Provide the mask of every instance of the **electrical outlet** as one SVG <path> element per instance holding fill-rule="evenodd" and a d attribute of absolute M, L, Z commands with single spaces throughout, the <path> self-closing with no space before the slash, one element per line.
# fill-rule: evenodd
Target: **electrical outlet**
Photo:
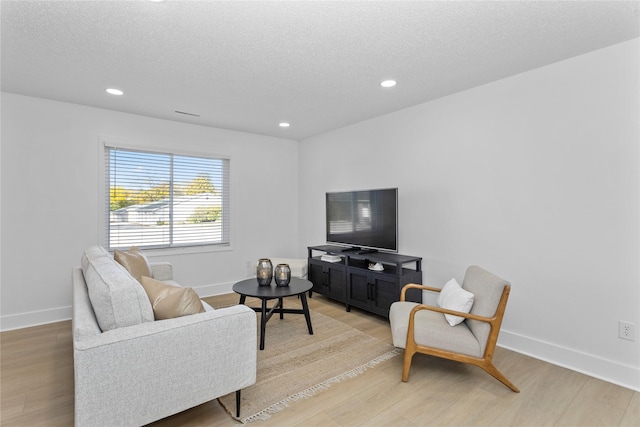
<path fill-rule="evenodd" d="M 619 320 L 619 332 L 618 334 L 619 338 L 632 341 L 635 341 L 635 324 L 628 322 Z"/>

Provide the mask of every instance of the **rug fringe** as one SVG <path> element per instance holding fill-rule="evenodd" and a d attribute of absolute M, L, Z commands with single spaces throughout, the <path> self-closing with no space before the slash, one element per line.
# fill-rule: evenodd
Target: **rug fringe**
<path fill-rule="evenodd" d="M 366 363 L 351 370 L 326 380 L 322 382 L 288 397 L 255 414 L 240 420 L 243 424 L 260 420 L 265 420 L 289 406 L 289 403 L 312 397 L 318 393 L 327 389 L 332 385 L 347 379 L 356 377 L 366 371 L 367 369 L 372 368 L 382 362 L 390 359 L 401 353 L 401 350 L 396 348 Z"/>

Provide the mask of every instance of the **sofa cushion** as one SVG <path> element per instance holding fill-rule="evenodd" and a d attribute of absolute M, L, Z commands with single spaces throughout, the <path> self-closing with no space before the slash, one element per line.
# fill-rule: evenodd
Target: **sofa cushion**
<path fill-rule="evenodd" d="M 150 266 L 144 254 L 136 247 L 133 246 L 126 252 L 115 250 L 114 253 L 114 259 L 120 264 L 140 283 L 142 276 L 153 277 Z"/>
<path fill-rule="evenodd" d="M 142 286 L 119 264 L 112 257 L 103 247 L 95 246 L 86 250 L 82 257 L 82 269 L 92 307 L 99 325 L 103 332 L 122 327 L 153 321 L 154 317 L 152 308 L 148 298 Z"/>
<path fill-rule="evenodd" d="M 206 311 L 197 293 L 192 288 L 188 287 L 175 286 L 142 275 L 141 283 L 150 301 L 154 314 L 156 320 L 160 320 L 167 319 L 200 313 Z"/>

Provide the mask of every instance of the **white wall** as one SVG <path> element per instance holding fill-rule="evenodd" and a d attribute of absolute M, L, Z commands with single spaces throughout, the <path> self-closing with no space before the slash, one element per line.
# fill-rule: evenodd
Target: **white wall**
<path fill-rule="evenodd" d="M 195 288 L 202 296 L 229 290 L 232 283 L 247 276 L 247 262 L 266 256 L 292 257 L 298 255 L 298 195 L 297 178 L 298 142 L 294 141 L 180 123 L 6 93 L 2 93 L 1 234 L 1 318 L 3 330 L 71 318 L 71 268 L 80 264 L 80 257 L 85 248 L 102 242 L 101 201 L 100 162 L 101 138 L 152 147 L 157 150 L 177 150 L 231 156 L 232 218 L 232 249 L 227 251 L 188 253 L 178 251 L 150 253 L 151 260 L 166 260 L 173 263 L 175 279 L 181 283 Z M 274 189 L 284 196 L 274 200 Z"/>
<path fill-rule="evenodd" d="M 329 191 L 399 186 L 400 253 L 423 256 L 424 281 L 441 286 L 451 276 L 461 280 L 468 265 L 477 264 L 512 282 L 513 286 L 501 337 L 500 344 L 640 391 L 640 333 L 635 342 L 618 339 L 618 319 L 634 322 L 640 328 L 639 259 L 640 212 L 639 205 L 639 44 L 637 39 L 302 141 L 301 145 L 300 224 L 301 246 L 324 243 L 324 192 Z"/>

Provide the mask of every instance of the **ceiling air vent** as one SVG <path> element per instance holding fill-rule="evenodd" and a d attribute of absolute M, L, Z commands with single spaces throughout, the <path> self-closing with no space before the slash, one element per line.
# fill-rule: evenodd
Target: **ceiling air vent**
<path fill-rule="evenodd" d="M 191 113 L 179 111 L 176 110 L 175 113 L 186 115 L 197 117 L 200 117 L 200 115 L 198 114 Z"/>

